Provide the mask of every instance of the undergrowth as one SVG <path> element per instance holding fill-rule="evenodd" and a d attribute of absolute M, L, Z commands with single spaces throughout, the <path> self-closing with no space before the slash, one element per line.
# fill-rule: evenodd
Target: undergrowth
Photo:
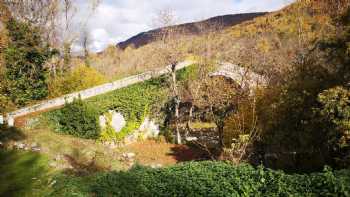
<path fill-rule="evenodd" d="M 32 152 L 8 151 L 9 150 L 0 149 L 0 196 L 40 196 L 44 194 L 48 188 L 49 183 L 48 172 L 49 170 L 47 166 L 48 160 L 45 156 Z"/>
<path fill-rule="evenodd" d="M 287 174 L 281 171 L 276 171 L 260 167 L 256 168 L 246 164 L 235 166 L 228 163 L 207 161 L 205 162 L 191 162 L 166 168 L 156 169 L 145 167 L 137 166 L 128 171 L 117 171 L 99 174 L 89 177 L 75 178 L 77 177 L 60 177 L 55 186 L 54 190 L 62 196 L 71 196 L 72 192 L 77 196 L 86 196 L 90 195 L 97 196 L 204 196 L 350 196 L 350 170 L 333 171 L 329 168 L 325 168 L 323 172 L 308 174 Z M 62 190 L 65 194 L 57 192 Z"/>
<path fill-rule="evenodd" d="M 157 78 L 151 79 L 144 82 L 135 84 L 130 86 L 88 99 L 83 102 L 89 106 L 93 106 L 98 110 L 96 114 L 101 115 L 110 110 L 114 110 L 122 114 L 125 118 L 127 122 L 125 127 L 120 132 L 116 133 L 110 128 L 103 131 L 100 136 L 100 139 L 104 141 L 113 140 L 119 141 L 139 127 L 143 121 L 145 117 L 150 116 L 158 120 L 162 120 L 162 108 L 168 99 L 169 91 L 169 83 L 167 74 Z M 55 130 L 62 131 L 63 128 L 57 127 L 58 117 L 66 109 L 64 108 L 44 114 L 48 117 Z M 181 81 L 185 80 L 191 76 L 196 70 L 194 65 L 177 71 L 177 76 L 180 82 Z"/>

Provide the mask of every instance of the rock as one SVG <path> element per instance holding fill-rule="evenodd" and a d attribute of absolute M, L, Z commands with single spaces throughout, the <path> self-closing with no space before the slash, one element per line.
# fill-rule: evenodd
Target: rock
<path fill-rule="evenodd" d="M 151 164 L 151 166 L 149 167 L 154 168 L 160 168 L 164 165 L 160 164 Z"/>
<path fill-rule="evenodd" d="M 39 152 L 41 151 L 41 149 L 37 147 L 38 148 L 32 148 L 32 151 Z"/>
<path fill-rule="evenodd" d="M 129 152 L 131 153 L 126 153 L 126 157 L 129 158 L 133 158 L 137 155 L 135 153 Z"/>
<path fill-rule="evenodd" d="M 113 129 L 117 133 L 121 131 L 122 129 L 126 124 L 125 118 L 124 117 L 121 113 L 114 111 L 109 111 L 109 112 L 105 114 L 100 116 L 99 119 L 99 124 L 102 130 L 106 128 L 107 125 L 110 125 Z"/>
<path fill-rule="evenodd" d="M 197 141 L 199 139 L 196 137 L 186 137 L 186 141 Z"/>
<path fill-rule="evenodd" d="M 55 183 L 56 185 L 56 182 L 58 181 L 54 180 L 49 184 L 49 187 L 52 187 Z"/>
<path fill-rule="evenodd" d="M 127 145 L 133 143 L 137 141 L 140 135 L 140 134 L 139 132 L 135 132 L 129 135 L 124 138 L 124 144 Z"/>
<path fill-rule="evenodd" d="M 159 133 L 160 133 L 159 126 L 152 120 L 150 120 L 147 116 L 141 125 L 139 129 L 140 132 L 143 139 L 154 138 L 158 137 Z"/>
<path fill-rule="evenodd" d="M 106 119 L 104 115 L 100 115 L 102 116 L 99 116 L 99 124 L 101 129 L 105 129 L 106 125 Z"/>
<path fill-rule="evenodd" d="M 57 155 L 54 159 L 56 161 L 58 161 L 62 160 L 63 156 L 62 158 L 62 155 Z"/>
<path fill-rule="evenodd" d="M 135 153 L 130 152 L 128 153 L 123 153 L 122 156 L 125 160 L 133 160 L 136 155 Z"/>
<path fill-rule="evenodd" d="M 114 149 L 118 147 L 118 144 L 114 142 L 110 142 L 108 146 L 110 149 Z"/>
<path fill-rule="evenodd" d="M 4 118 L 1 114 L 0 116 L 0 125 L 3 125 L 4 123 Z"/>
<path fill-rule="evenodd" d="M 7 123 L 9 127 L 13 127 L 14 125 L 14 117 L 10 116 L 8 117 L 7 118 Z"/>
<path fill-rule="evenodd" d="M 35 142 L 31 144 L 32 149 L 33 148 L 37 148 L 38 146 L 39 145 Z"/>
<path fill-rule="evenodd" d="M 120 132 L 125 125 L 126 125 L 126 122 L 122 114 L 114 111 L 110 112 L 112 115 L 111 125 L 115 131 L 116 132 Z"/>
<path fill-rule="evenodd" d="M 19 149 L 23 149 L 27 146 L 23 143 L 18 142 L 18 144 L 16 141 L 15 146 L 15 147 Z"/>

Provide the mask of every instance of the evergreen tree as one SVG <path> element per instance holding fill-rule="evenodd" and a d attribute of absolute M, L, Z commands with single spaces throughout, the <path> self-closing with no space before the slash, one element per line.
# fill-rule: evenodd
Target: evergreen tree
<path fill-rule="evenodd" d="M 46 80 L 46 70 L 44 66 L 45 61 L 49 58 L 50 52 L 49 48 L 43 41 L 39 29 L 31 25 L 31 24 L 10 19 L 7 23 L 9 42 L 4 54 L 5 58 L 5 77 L 8 83 L 7 91 L 12 101 L 19 105 L 23 105 L 32 100 L 38 100 L 44 98 L 48 95 L 48 90 Z"/>

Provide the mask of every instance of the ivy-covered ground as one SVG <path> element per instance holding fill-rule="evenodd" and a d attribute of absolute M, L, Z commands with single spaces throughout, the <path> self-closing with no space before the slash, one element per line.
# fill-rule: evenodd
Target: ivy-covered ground
<path fill-rule="evenodd" d="M 145 117 L 150 117 L 158 122 L 162 128 L 166 114 L 168 111 L 166 103 L 168 103 L 171 99 L 169 75 L 164 75 L 157 78 L 154 78 L 144 82 L 136 84 L 85 100 L 86 105 L 79 101 L 76 102 L 77 108 L 72 105 L 67 105 L 67 109 L 64 108 L 45 113 L 43 116 L 47 121 L 46 123 L 51 126 L 51 129 L 60 133 L 65 133 L 72 134 L 76 136 L 82 136 L 74 131 L 66 131 L 68 119 L 74 119 L 77 124 L 84 121 L 84 125 L 71 125 L 75 128 L 80 128 L 72 130 L 84 130 L 97 127 L 94 120 L 86 121 L 84 118 L 81 120 L 77 118 L 83 112 L 87 112 L 86 116 L 90 117 L 105 114 L 110 110 L 114 110 L 123 114 L 126 119 L 126 125 L 120 132 L 116 133 L 109 129 L 108 128 L 102 131 L 98 138 L 101 141 L 120 141 L 140 126 Z M 181 86 L 186 80 L 190 80 L 194 75 L 198 66 L 193 65 L 177 71 L 178 86 Z M 88 133 L 97 134 L 100 132 L 89 131 Z M 91 111 L 97 111 L 97 114 L 91 115 Z M 80 111 L 79 106 L 84 109 L 85 110 Z M 166 128 L 162 131 L 166 132 Z M 90 110 L 91 107 L 95 109 Z M 74 113 L 70 111 L 78 112 Z M 81 137 L 87 137 L 85 135 Z"/>
<path fill-rule="evenodd" d="M 100 173 L 86 177 L 81 177 L 61 176 L 57 177 L 57 182 L 54 186 L 54 191 L 49 195 L 56 196 L 119 196 L 123 197 L 128 196 L 138 196 L 142 197 L 155 196 L 262 196 L 350 196 L 350 170 L 334 171 L 326 167 L 323 172 L 310 174 L 287 174 L 281 171 L 276 171 L 260 167 L 255 168 L 249 165 L 244 164 L 237 166 L 228 163 L 220 162 L 189 162 L 181 165 L 158 169 L 154 169 L 146 167 L 136 166 L 128 171 L 117 171 L 105 173 Z"/>

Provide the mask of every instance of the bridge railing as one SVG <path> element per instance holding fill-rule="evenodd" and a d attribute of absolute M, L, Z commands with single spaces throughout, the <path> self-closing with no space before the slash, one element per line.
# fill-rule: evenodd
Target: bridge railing
<path fill-rule="evenodd" d="M 104 84 L 87 89 L 68 94 L 60 97 L 44 101 L 41 102 L 32 106 L 25 107 L 12 112 L 6 114 L 5 118 L 0 115 L 0 124 L 4 124 L 5 120 L 9 126 L 14 126 L 15 118 L 27 115 L 33 113 L 63 106 L 67 102 L 72 102 L 76 98 L 80 97 L 81 99 L 85 99 L 106 93 L 112 91 L 126 87 L 134 84 L 148 80 L 152 78 L 160 76 L 171 72 L 171 67 L 167 66 L 166 68 L 156 71 L 150 71 L 140 74 L 128 77 L 112 82 Z M 180 63 L 176 66 L 176 70 L 182 69 L 195 63 L 194 61 L 185 61 Z"/>

